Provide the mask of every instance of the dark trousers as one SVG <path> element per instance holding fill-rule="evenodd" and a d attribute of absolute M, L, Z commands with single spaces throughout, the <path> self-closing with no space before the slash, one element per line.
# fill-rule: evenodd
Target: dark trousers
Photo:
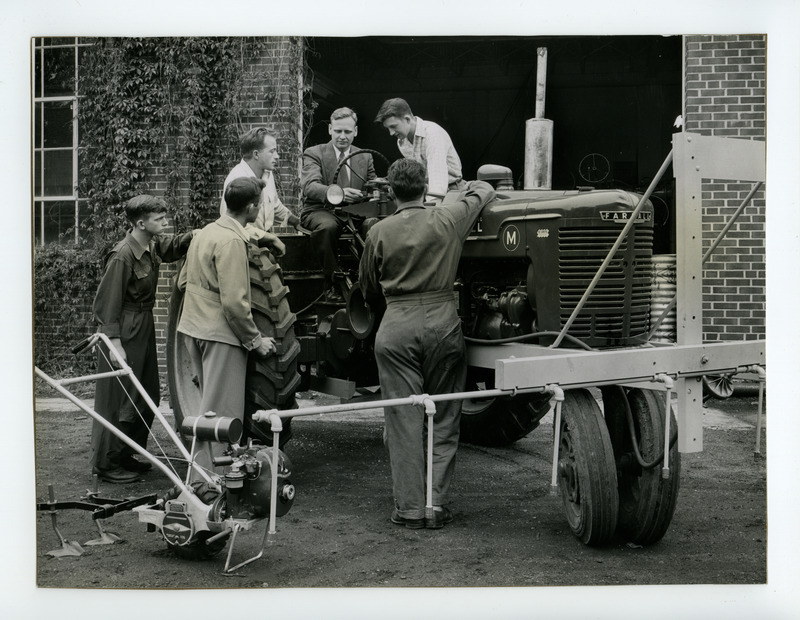
<path fill-rule="evenodd" d="M 317 251 L 321 259 L 325 278 L 328 285 L 332 283 L 333 274 L 337 268 L 337 244 L 342 231 L 347 222 L 346 218 L 335 214 L 330 211 L 320 209 L 301 213 L 301 225 L 311 231 L 310 237 L 312 245 Z"/>
<path fill-rule="evenodd" d="M 464 340 L 452 293 L 439 293 L 434 295 L 408 296 L 387 300 L 387 309 L 376 337 L 375 351 L 383 398 L 403 398 L 413 394 L 438 394 L 463 391 L 466 379 L 466 356 Z M 426 465 L 425 456 L 427 419 L 423 409 L 417 406 L 385 407 L 385 424 L 384 441 L 389 453 L 395 502 L 400 516 L 407 518 L 424 518 L 426 502 Z M 437 506 L 445 504 L 453 475 L 459 436 L 461 400 L 436 403 L 434 420 L 432 490 L 432 505 Z"/>
<path fill-rule="evenodd" d="M 154 415 L 144 399 L 134 387 L 130 380 L 115 377 L 97 381 L 95 392 L 95 411 L 125 433 L 139 445 L 145 449 Z M 121 343 L 126 352 L 127 362 L 149 396 L 158 407 L 160 400 L 160 386 L 153 316 L 150 310 L 130 310 L 124 309 L 120 319 Z M 136 452 L 98 422 L 94 422 L 92 432 L 92 464 L 95 469 L 105 471 L 119 467 L 121 457 Z M 109 362 L 110 356 L 108 349 L 101 343 L 98 347 L 98 373 L 113 370 Z"/>

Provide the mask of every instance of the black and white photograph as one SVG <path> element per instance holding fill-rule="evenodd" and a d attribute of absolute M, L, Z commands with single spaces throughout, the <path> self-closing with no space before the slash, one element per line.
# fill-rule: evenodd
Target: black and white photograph
<path fill-rule="evenodd" d="M 544 7 L 506 3 L 409 3 L 379 7 L 357 2 L 121 4 L 117 9 L 89 0 L 71 5 L 45 1 L 11 11 L 2 29 L 3 163 L 11 205 L 25 205 L 4 249 L 12 285 L 5 323 L 4 384 L 10 396 L 2 461 L 9 484 L 10 547 L 4 557 L 3 617 L 225 613 L 275 613 L 298 618 L 718 617 L 792 618 L 797 608 L 797 399 L 796 274 L 800 259 L 797 185 L 800 107 L 800 2 L 685 2 L 643 10 L 615 1 Z"/>

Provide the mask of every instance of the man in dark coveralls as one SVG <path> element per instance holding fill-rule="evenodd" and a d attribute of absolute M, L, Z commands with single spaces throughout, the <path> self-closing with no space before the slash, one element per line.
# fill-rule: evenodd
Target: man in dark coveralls
<path fill-rule="evenodd" d="M 390 166 L 388 178 L 398 211 L 370 228 L 360 266 L 359 279 L 368 301 L 382 295 L 387 307 L 376 336 L 375 351 L 383 397 L 388 399 L 408 397 L 413 394 L 440 394 L 464 390 L 466 377 L 466 352 L 453 286 L 463 244 L 481 210 L 496 195 L 491 186 L 481 181 L 470 182 L 466 192 L 459 200 L 431 208 L 424 207 L 422 202 L 427 190 L 425 166 L 413 159 L 400 159 Z M 433 515 L 426 515 L 424 438 L 425 412 L 418 406 L 386 407 L 384 440 L 389 452 L 395 505 L 391 518 L 393 523 L 414 529 L 438 529 L 453 520 L 450 510 L 444 506 L 453 474 L 458 443 L 461 408 L 460 400 L 439 403 L 434 417 L 432 491 Z"/>
<path fill-rule="evenodd" d="M 100 331 L 107 335 L 156 405 L 160 402 L 160 388 L 153 313 L 160 263 L 177 261 L 186 254 L 194 232 L 177 235 L 161 235 L 166 226 L 166 206 L 163 200 L 149 195 L 140 195 L 129 200 L 125 206 L 125 213 L 132 226 L 131 231 L 105 256 L 105 270 L 94 299 L 93 310 Z M 109 378 L 96 381 L 95 410 L 145 449 L 154 415 L 143 398 L 127 379 Z M 131 482 L 152 466 L 148 463 L 137 460 L 132 449 L 95 421 L 92 433 L 92 458 L 93 472 L 106 482 L 117 483 Z M 121 367 L 119 362 L 102 343 L 98 347 L 98 373 Z"/>
<path fill-rule="evenodd" d="M 334 174 L 338 165 L 345 157 L 360 150 L 352 144 L 358 132 L 356 113 L 348 107 L 336 109 L 332 114 L 329 125 L 330 142 L 310 147 L 304 151 L 301 184 L 303 196 L 303 208 L 301 212 L 301 225 L 311 231 L 311 243 L 321 256 L 325 281 L 326 299 L 332 302 L 343 302 L 342 294 L 334 287 L 333 276 L 337 268 L 336 249 L 346 218 L 335 213 L 332 206 L 326 202 L 326 193 L 329 186 L 338 184 L 344 189 L 344 202 L 360 201 L 362 188 L 365 180 L 373 180 L 376 176 L 372 157 L 369 153 L 348 159 L 336 179 Z"/>

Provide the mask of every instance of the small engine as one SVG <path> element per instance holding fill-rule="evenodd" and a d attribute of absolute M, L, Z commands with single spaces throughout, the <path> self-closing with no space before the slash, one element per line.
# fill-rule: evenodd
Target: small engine
<path fill-rule="evenodd" d="M 271 488 L 272 452 L 271 448 L 250 447 L 245 449 L 235 448 L 230 466 L 222 478 L 224 486 L 224 507 L 222 514 L 225 518 L 248 519 L 269 517 Z M 295 488 L 289 478 L 291 474 L 291 464 L 289 458 L 280 450 L 277 466 L 277 495 L 276 516 L 284 516 L 292 506 L 295 495 Z"/>
<path fill-rule="evenodd" d="M 258 445 L 247 447 L 232 446 L 231 454 L 216 459 L 216 464 L 226 466 L 225 473 L 218 477 L 216 486 L 200 480 L 190 484 L 191 494 L 176 485 L 160 498 L 159 502 L 163 507 L 163 511 L 153 511 L 156 520 L 144 519 L 158 526 L 167 543 L 172 547 L 184 547 L 202 543 L 209 533 L 219 531 L 223 522 L 229 519 L 246 521 L 269 517 L 272 479 L 271 471 L 272 449 Z M 276 516 L 283 516 L 291 509 L 295 495 L 295 488 L 290 479 L 291 463 L 286 455 L 279 451 L 277 470 L 277 493 Z"/>
<path fill-rule="evenodd" d="M 295 495 L 295 488 L 291 481 L 291 463 L 287 455 L 278 449 L 276 459 L 274 449 L 250 440 L 245 447 L 238 444 L 242 434 L 242 422 L 235 418 L 217 416 L 211 412 L 201 416 L 185 417 L 181 426 L 181 432 L 200 441 L 227 444 L 228 448 L 222 455 L 212 458 L 217 474 L 209 469 L 210 479 L 177 485 L 168 491 L 152 506 L 145 506 L 138 509 L 140 520 L 159 530 L 170 547 L 180 553 L 186 552 L 185 557 L 211 557 L 222 549 L 229 534 L 236 528 L 248 529 L 253 521 L 270 517 L 274 475 L 276 482 L 275 517 L 283 516 L 291 509 Z"/>

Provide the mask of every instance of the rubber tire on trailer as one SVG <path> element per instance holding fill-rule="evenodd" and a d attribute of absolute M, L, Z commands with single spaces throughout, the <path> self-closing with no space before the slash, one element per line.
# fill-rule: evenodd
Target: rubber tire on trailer
<path fill-rule="evenodd" d="M 589 391 L 585 389 L 567 390 L 562 406 L 562 415 L 559 439 L 558 486 L 566 518 L 572 532 L 586 545 L 598 546 L 608 543 L 614 534 L 617 525 L 619 498 L 617 488 L 616 471 L 610 438 L 599 407 Z"/>
<path fill-rule="evenodd" d="M 632 414 L 636 436 L 642 458 L 646 463 L 650 463 L 660 454 L 663 460 L 665 409 L 663 393 L 637 388 L 626 388 L 619 386 L 602 387 L 605 417 L 617 463 L 617 473 L 619 500 L 619 513 L 617 531 L 626 541 L 642 545 L 650 545 L 659 541 L 669 528 L 676 506 L 680 481 L 680 455 L 676 443 L 670 450 L 669 462 L 670 476 L 668 480 L 662 479 L 662 462 L 649 469 L 643 469 L 638 464 L 620 467 L 621 459 L 634 459 L 630 432 L 628 426 L 624 398 L 628 402 Z M 671 435 L 677 434 L 677 423 L 671 410 Z"/>
<path fill-rule="evenodd" d="M 550 395 L 534 393 L 502 398 L 471 399 L 463 400 L 460 429 L 460 442 L 490 447 L 500 447 L 509 445 L 525 436 L 538 427 L 540 420 L 550 411 Z M 482 373 L 477 369 L 469 368 L 467 378 L 467 391 L 476 391 L 480 379 L 485 379 L 486 389 L 493 389 L 493 372 Z"/>
<path fill-rule="evenodd" d="M 252 314 L 261 335 L 276 338 L 277 353 L 261 360 L 254 355 L 249 355 L 246 384 L 246 398 L 244 422 L 244 438 L 252 437 L 267 445 L 272 445 L 272 434 L 269 423 L 253 424 L 251 417 L 255 411 L 263 409 L 297 409 L 295 393 L 300 383 L 296 360 L 301 350 L 294 332 L 295 315 L 290 310 L 287 297 L 288 289 L 283 283 L 281 270 L 268 250 L 249 246 L 249 260 Z M 185 336 L 176 330 L 183 304 L 183 293 L 175 286 L 171 297 L 167 333 L 167 365 L 170 388 L 170 400 L 178 430 L 185 415 L 197 415 L 201 396 L 196 374 L 184 343 Z M 285 418 L 279 446 L 284 446 L 291 436 L 291 420 Z"/>

